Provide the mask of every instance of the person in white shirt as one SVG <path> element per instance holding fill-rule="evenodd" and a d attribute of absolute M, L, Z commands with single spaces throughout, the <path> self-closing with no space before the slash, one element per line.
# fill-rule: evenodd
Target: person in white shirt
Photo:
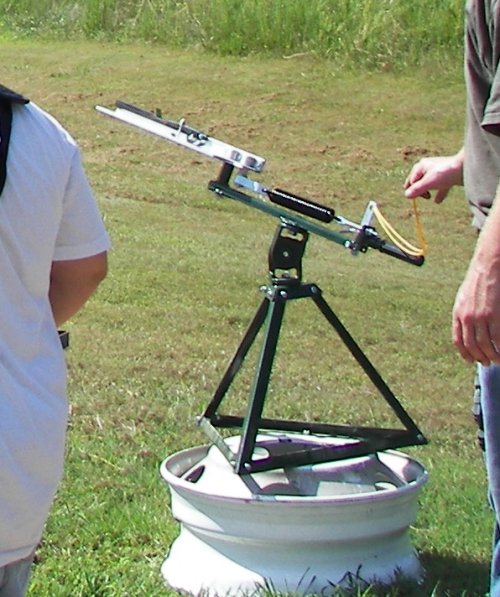
<path fill-rule="evenodd" d="M 41 537 L 51 504 L 62 476 L 68 408 L 66 392 L 66 366 L 58 330 L 60 325 L 81 309 L 106 275 L 109 239 L 82 166 L 79 150 L 74 140 L 57 121 L 32 102 L 0 85 L 0 406 L 0 597 L 20 597 L 26 593 L 34 551 Z"/>

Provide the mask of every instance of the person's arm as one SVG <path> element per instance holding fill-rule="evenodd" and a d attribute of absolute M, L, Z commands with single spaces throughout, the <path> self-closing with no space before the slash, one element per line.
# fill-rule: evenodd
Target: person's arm
<path fill-rule="evenodd" d="M 94 292 L 107 273 L 107 253 L 103 252 L 93 256 L 76 260 L 54 261 L 52 265 L 50 279 L 49 298 L 55 322 L 58 327 L 79 311 L 84 305 L 87 300 Z"/>
<path fill-rule="evenodd" d="M 470 362 L 479 362 L 486 366 L 492 363 L 500 364 L 500 185 L 496 198 L 477 241 L 475 251 L 463 282 L 457 294 L 453 311 L 453 324 L 452 329 L 453 341 L 463 358 Z"/>
<path fill-rule="evenodd" d="M 404 184 L 406 198 L 413 198 L 421 196 L 426 198 L 430 198 L 430 191 L 436 191 L 434 199 L 434 203 L 441 203 L 446 197 L 453 186 L 462 185 L 463 181 L 464 150 L 462 148 L 457 154 L 449 156 L 440 156 L 423 158 L 414 165 Z"/>

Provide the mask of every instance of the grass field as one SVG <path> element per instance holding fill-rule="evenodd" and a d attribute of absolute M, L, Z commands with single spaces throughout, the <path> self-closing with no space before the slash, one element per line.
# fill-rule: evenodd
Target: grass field
<path fill-rule="evenodd" d="M 339 64 L 379 68 L 414 65 L 437 58 L 447 61 L 460 54 L 463 37 L 463 0 L 419 0 L 411 3 L 405 0 L 279 0 L 149 0 L 0 0 L 0 32 L 12 37 L 64 39 L 89 39 L 115 41 L 141 41 L 181 49 L 201 48 L 217 54 L 238 56 L 259 55 L 277 56 L 303 54 L 330 59 Z"/>
<path fill-rule="evenodd" d="M 276 224 L 272 218 L 210 195 L 205 186 L 217 173 L 218 165 L 97 116 L 93 106 L 123 99 L 148 109 L 161 108 L 166 118 L 186 118 L 190 125 L 268 158 L 264 181 L 330 205 L 347 218 L 359 219 L 369 198 L 377 200 L 390 223 L 412 240 L 416 233 L 410 205 L 402 198 L 402 183 L 412 161 L 423 155 L 456 151 L 462 139 L 463 101 L 461 70 L 416 68 L 407 73 L 346 73 L 306 55 L 290 59 L 217 57 L 144 45 L 67 42 L 5 41 L 2 45 L 1 82 L 28 95 L 65 123 L 81 145 L 87 169 L 113 241 L 109 277 L 81 315 L 70 324 L 71 346 L 68 355 L 72 407 L 65 477 L 39 550 L 30 595 L 38 597 L 108 597 L 172 595 L 163 585 L 158 570 L 178 529 L 169 512 L 169 495 L 157 472 L 162 458 L 181 449 L 206 442 L 193 422 L 208 401 L 259 302 L 258 287 L 266 282 L 267 252 Z M 431 441 L 429 446 L 407 451 L 423 462 L 430 474 L 412 536 L 429 576 L 415 595 L 471 597 L 487 593 L 491 518 L 486 502 L 484 472 L 470 413 L 473 370 L 461 363 L 450 342 L 450 310 L 475 239 L 465 203 L 459 189 L 440 207 L 422 201 L 420 207 L 429 247 L 428 261 L 420 270 L 373 252 L 358 258 L 317 236 L 310 239 L 304 263 L 304 278 L 319 283 L 327 299 Z M 290 315 L 291 350 L 279 364 L 268 408 L 284 416 L 375 424 L 389 417 L 337 345 L 324 333 L 323 322 L 307 309 Z M 231 398 L 237 407 L 245 402 L 244 387 Z M 387 595 L 408 595 L 407 589 L 393 588 Z"/>

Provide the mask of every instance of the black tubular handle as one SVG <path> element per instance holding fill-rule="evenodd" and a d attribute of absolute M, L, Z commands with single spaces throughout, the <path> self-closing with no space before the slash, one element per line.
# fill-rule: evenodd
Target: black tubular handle
<path fill-rule="evenodd" d="M 424 264 L 425 259 L 423 255 L 412 255 L 405 252 L 398 247 L 387 242 L 379 236 L 372 227 L 362 227 L 353 243 L 351 243 L 351 249 L 356 252 L 360 251 L 363 252 L 370 248 L 376 249 L 383 253 L 396 258 L 413 265 L 420 266 Z"/>
<path fill-rule="evenodd" d="M 417 256 L 408 254 L 403 251 L 397 247 L 393 245 L 384 242 L 378 247 L 377 247 L 379 251 L 386 254 L 416 266 L 421 266 L 424 264 L 425 258 L 423 255 Z"/>
<path fill-rule="evenodd" d="M 323 222 L 328 223 L 332 221 L 335 214 L 334 210 L 330 208 L 280 189 L 267 189 L 266 192 L 271 202 L 275 203 L 281 206 Z"/>

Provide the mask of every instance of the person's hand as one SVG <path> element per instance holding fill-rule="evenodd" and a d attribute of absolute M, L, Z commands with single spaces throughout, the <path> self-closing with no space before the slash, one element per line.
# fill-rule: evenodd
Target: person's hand
<path fill-rule="evenodd" d="M 472 260 L 465 278 L 457 294 L 453 311 L 452 322 L 452 330 L 453 342 L 463 358 L 469 362 L 479 362 L 486 367 L 492 363 L 500 364 L 500 266 L 496 260 L 487 260 L 481 259 L 481 251 Z"/>
<path fill-rule="evenodd" d="M 464 359 L 470 362 L 478 362 L 485 366 L 495 363 L 500 365 L 500 202 L 500 187 L 498 188 L 491 208 L 478 238 L 473 256 L 463 282 L 457 294 L 452 314 L 452 334 L 454 344 Z"/>
<path fill-rule="evenodd" d="M 463 176 L 463 149 L 455 155 L 451 156 L 440 156 L 423 158 L 414 165 L 404 183 L 405 195 L 408 199 L 419 197 L 431 198 L 431 191 L 436 191 L 434 198 L 434 202 L 439 204 L 444 200 L 453 186 L 462 184 Z"/>

